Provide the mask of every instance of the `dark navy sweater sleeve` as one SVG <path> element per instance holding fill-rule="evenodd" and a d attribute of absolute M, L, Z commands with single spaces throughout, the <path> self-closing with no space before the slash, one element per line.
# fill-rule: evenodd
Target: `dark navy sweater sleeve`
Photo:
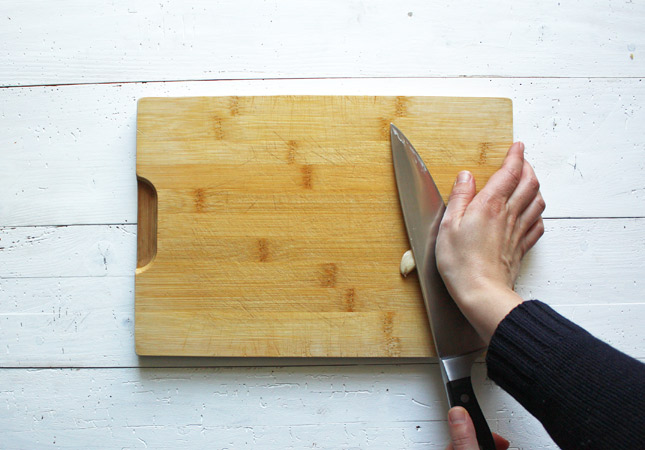
<path fill-rule="evenodd" d="M 597 339 L 580 327 L 560 315 L 544 303 L 534 300 L 521 303 L 500 323 L 492 338 L 486 358 L 489 377 L 510 394 L 541 422 L 554 441 L 563 449 L 645 449 L 645 365 Z"/>

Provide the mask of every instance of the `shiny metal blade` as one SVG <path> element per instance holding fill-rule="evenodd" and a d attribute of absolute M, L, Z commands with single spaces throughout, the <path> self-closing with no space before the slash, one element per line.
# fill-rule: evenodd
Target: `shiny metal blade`
<path fill-rule="evenodd" d="M 436 267 L 435 254 L 435 245 L 440 223 L 445 210 L 445 206 L 439 191 L 424 163 L 412 145 L 399 129 L 391 124 L 391 145 L 397 185 L 407 232 L 415 259 L 422 292 L 431 327 L 438 356 L 442 360 L 477 352 L 485 348 L 485 344 L 461 312 L 449 294 Z"/>

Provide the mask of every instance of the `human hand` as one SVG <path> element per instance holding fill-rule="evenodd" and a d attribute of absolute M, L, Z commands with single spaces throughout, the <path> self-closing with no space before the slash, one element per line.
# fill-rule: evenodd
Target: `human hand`
<path fill-rule="evenodd" d="M 483 189 L 476 195 L 475 180 L 468 171 L 460 172 L 454 186 L 439 230 L 436 247 L 437 266 L 449 292 L 464 314 L 484 340 L 488 343 L 498 324 L 522 299 L 513 290 L 522 258 L 544 233 L 544 227 L 541 215 L 546 205 L 539 191 L 539 184 L 531 165 L 524 160 L 524 145 L 518 141 L 511 146 L 502 166 L 489 180 Z"/>
<path fill-rule="evenodd" d="M 479 450 L 478 443 L 476 437 L 476 432 L 472 420 L 466 410 L 461 407 L 453 407 L 448 414 L 449 427 L 451 439 L 451 443 L 446 448 L 446 450 Z M 492 432 L 496 450 L 507 450 L 510 444 L 506 439 Z"/>

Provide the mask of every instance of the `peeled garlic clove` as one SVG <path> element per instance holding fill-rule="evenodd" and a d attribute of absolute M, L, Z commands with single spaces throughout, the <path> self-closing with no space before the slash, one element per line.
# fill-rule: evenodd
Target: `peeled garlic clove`
<path fill-rule="evenodd" d="M 400 270 L 401 274 L 405 277 L 415 269 L 416 265 L 412 251 L 413 250 L 408 250 L 403 254 L 400 265 Z"/>

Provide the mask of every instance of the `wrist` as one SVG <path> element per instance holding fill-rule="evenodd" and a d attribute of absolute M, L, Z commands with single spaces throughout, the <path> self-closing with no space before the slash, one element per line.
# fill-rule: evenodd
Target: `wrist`
<path fill-rule="evenodd" d="M 491 283 L 482 283 L 474 288 L 465 296 L 459 299 L 457 303 L 463 313 L 473 326 L 484 341 L 488 344 L 499 323 L 518 305 L 523 302 L 522 298 L 508 286 Z"/>

